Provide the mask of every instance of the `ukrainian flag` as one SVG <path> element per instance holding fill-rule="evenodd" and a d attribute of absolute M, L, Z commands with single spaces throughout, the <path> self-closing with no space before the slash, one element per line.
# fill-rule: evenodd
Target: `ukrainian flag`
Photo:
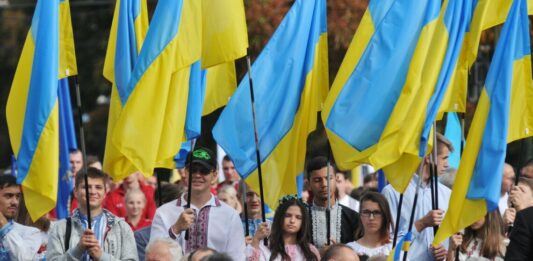
<path fill-rule="evenodd" d="M 132 90 L 128 88 L 129 81 L 148 28 L 148 18 L 147 5 L 145 0 L 118 0 L 115 7 L 115 11 L 112 23 L 103 72 L 105 78 L 112 83 L 112 88 L 109 112 L 107 134 L 107 139 L 103 163 L 103 169 L 107 173 L 115 180 L 120 180 L 134 172 L 134 167 L 128 160 L 111 141 L 116 122 L 128 97 Z"/>
<path fill-rule="evenodd" d="M 58 187 L 59 153 L 59 132 L 58 93 L 59 79 L 61 74 L 59 49 L 60 41 L 60 0 L 37 1 L 30 31 L 27 36 L 10 92 L 6 108 L 6 115 L 12 148 L 17 158 L 18 173 L 17 182 L 21 184 L 24 190 L 24 196 L 30 216 L 35 221 L 56 206 Z"/>
<path fill-rule="evenodd" d="M 272 37 L 253 65 L 251 71 L 254 84 L 255 105 L 261 163 L 264 179 L 265 202 L 272 208 L 276 207 L 278 198 L 282 195 L 296 193 L 296 176 L 303 171 L 307 137 L 316 127 L 317 115 L 328 88 L 327 42 L 326 4 L 325 0 L 296 0 Z M 255 140 L 250 96 L 249 79 L 245 77 L 221 115 L 213 130 L 213 135 L 218 144 L 231 156 L 238 172 L 254 190 L 259 191 L 255 147 Z"/>
<path fill-rule="evenodd" d="M 392 186 L 398 191 L 404 191 L 422 158 L 427 153 L 428 141 L 432 141 L 431 128 L 454 68 L 472 12 L 472 2 L 468 0 L 451 0 L 444 2 L 439 16 L 430 22 L 420 36 L 415 53 L 409 67 L 408 75 L 401 94 L 379 142 L 378 148 L 371 158 L 371 162 L 378 168 L 383 168 Z"/>
<path fill-rule="evenodd" d="M 527 5 L 525 0 L 515 0 L 513 3 L 501 33 L 483 91 L 480 98 L 468 137 L 467 143 L 452 192 L 449 209 L 433 243 L 438 244 L 459 230 L 466 227 L 498 207 L 501 182 L 507 144 L 519 138 L 531 136 L 532 89 L 533 89 L 529 33 L 529 20 L 527 14 Z M 515 102 L 522 104 L 529 103 L 529 111 L 515 111 Z M 519 124 L 524 117 L 529 119 L 529 127 Z M 527 97 L 523 93 L 530 93 Z"/>
<path fill-rule="evenodd" d="M 426 35 L 433 31 L 433 27 L 438 17 L 441 4 L 440 0 L 421 1 L 401 0 L 382 0 L 380 1 L 370 1 L 368 8 L 349 48 L 328 96 L 326 100 L 322 117 L 337 165 L 342 169 L 351 169 L 362 163 L 369 163 L 378 168 L 384 166 L 383 159 L 377 160 L 371 157 L 381 145 L 378 145 L 404 87 L 409 70 L 409 66 L 417 48 L 417 43 L 422 34 Z M 395 159 L 384 156 L 388 163 Z"/>
<path fill-rule="evenodd" d="M 437 119 L 441 119 L 445 112 L 466 112 L 466 102 L 469 70 L 476 60 L 479 47 L 480 38 L 483 31 L 490 28 L 503 23 L 506 19 L 508 13 L 511 7 L 512 1 L 506 0 L 479 0 L 474 1 L 475 9 L 469 29 L 465 36 L 463 46 L 454 75 L 449 87 L 451 89 L 446 94 L 438 114 Z M 533 0 L 529 0 L 529 15 L 533 15 Z"/>
<path fill-rule="evenodd" d="M 227 17 L 228 21 L 219 21 L 220 31 L 209 27 L 205 16 L 214 15 L 208 0 L 160 0 L 156 8 L 150 27 L 127 86 L 129 91 L 123 102 L 123 109 L 116 123 L 112 136 L 112 142 L 136 169 L 150 176 L 155 167 L 174 168 L 173 159 L 184 139 L 184 130 L 189 91 L 189 84 L 191 73 L 191 65 L 200 60 L 208 62 L 207 66 L 225 63 L 238 58 L 237 56 L 245 53 L 246 48 L 239 44 L 234 44 L 236 40 L 227 38 L 245 39 L 247 46 L 247 38 L 244 20 L 244 10 L 237 11 L 232 9 L 244 7 L 242 2 L 233 0 L 220 1 L 215 4 L 225 4 L 224 8 L 236 14 L 241 13 L 241 17 Z M 203 54 L 204 41 L 221 44 L 233 44 L 219 47 Z M 207 30 L 212 30 L 220 34 L 208 34 Z"/>

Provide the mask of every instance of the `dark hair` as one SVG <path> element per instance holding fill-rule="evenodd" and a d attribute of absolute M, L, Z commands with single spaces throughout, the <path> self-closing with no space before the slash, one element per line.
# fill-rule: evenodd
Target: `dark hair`
<path fill-rule="evenodd" d="M 78 173 L 75 178 L 75 188 L 76 188 L 85 181 L 85 176 L 95 179 L 100 179 L 103 181 L 103 185 L 107 183 L 108 177 L 104 172 L 98 169 L 93 167 L 89 167 L 86 171 L 82 168 Z"/>
<path fill-rule="evenodd" d="M 91 166 L 89 165 L 99 162 L 97 163 L 101 163 L 98 156 L 96 155 L 87 155 L 86 159 L 87 161 L 87 166 Z"/>
<path fill-rule="evenodd" d="M 154 191 L 154 199 L 156 203 L 159 202 L 159 191 L 161 191 L 161 203 L 164 204 L 176 199 L 181 196 L 184 190 L 184 189 L 180 186 L 176 184 L 164 183 Z"/>
<path fill-rule="evenodd" d="M 233 259 L 231 257 L 224 253 L 214 253 L 214 254 L 207 256 L 206 256 L 199 260 L 201 261 L 233 261 Z"/>
<path fill-rule="evenodd" d="M 370 173 L 364 176 L 363 180 L 363 184 L 370 183 L 368 182 L 376 181 L 378 180 L 377 176 L 377 172 L 372 172 L 374 173 Z"/>
<path fill-rule="evenodd" d="M 441 151 L 441 150 L 444 146 L 447 147 L 450 152 L 453 152 L 454 150 L 453 144 L 452 144 L 450 140 L 440 133 L 437 133 L 437 138 L 436 136 L 437 142 L 437 154 L 439 155 Z"/>
<path fill-rule="evenodd" d="M 344 244 L 337 243 L 330 246 L 323 255 L 321 259 L 321 261 L 328 261 L 328 260 L 336 258 L 339 253 L 338 253 L 341 249 L 345 248 L 350 250 L 353 251 L 353 249 Z"/>
<path fill-rule="evenodd" d="M 224 161 L 228 161 L 232 162 L 232 159 L 228 156 L 230 155 L 225 155 L 222 160 Z"/>
<path fill-rule="evenodd" d="M 481 256 L 492 260 L 496 257 L 502 257 L 504 256 L 501 250 L 503 240 L 505 231 L 504 227 L 504 223 L 500 213 L 497 208 L 496 210 L 485 215 L 485 222 L 481 228 L 477 231 L 473 230 L 470 226 L 465 229 L 464 235 L 463 242 L 461 246 L 461 252 L 465 253 L 470 242 L 476 238 L 480 238 L 482 241 L 480 248 L 480 254 Z"/>
<path fill-rule="evenodd" d="M 300 248 L 303 253 L 305 260 L 318 260 L 311 250 L 310 246 L 311 244 L 311 237 L 309 216 L 305 205 L 298 199 L 290 199 L 292 200 L 287 200 L 280 204 L 276 210 L 272 225 L 271 233 L 269 237 L 269 247 L 271 251 L 270 261 L 274 260 L 279 254 L 282 258 L 282 260 L 290 260 L 290 258 L 285 251 L 285 246 L 283 238 L 283 227 L 286 213 L 289 207 L 293 206 L 297 206 L 300 208 L 302 215 L 302 221 L 300 229 L 296 236 L 296 243 Z"/>
<path fill-rule="evenodd" d="M 351 181 L 352 179 L 352 174 L 351 170 L 345 171 L 341 171 L 340 169 L 336 168 L 335 169 L 336 174 L 339 174 L 343 176 L 345 180 L 347 180 Z"/>
<path fill-rule="evenodd" d="M 318 156 L 311 159 L 307 162 L 305 170 L 306 172 L 306 178 L 308 179 L 312 178 L 310 177 L 311 172 L 316 171 L 314 170 L 319 170 L 327 166 L 328 162 L 327 158 L 322 156 Z"/>
<path fill-rule="evenodd" d="M 0 175 L 0 189 L 3 189 L 9 187 L 15 186 L 19 186 L 17 183 L 16 179 L 14 176 L 5 174 L 4 175 Z"/>
<path fill-rule="evenodd" d="M 192 261 L 193 256 L 198 253 L 211 252 L 214 254 L 219 253 L 216 250 L 208 247 L 201 247 L 195 250 L 190 253 L 187 259 L 188 261 Z"/>
<path fill-rule="evenodd" d="M 522 183 L 526 184 L 533 192 L 533 179 L 525 177 L 520 177 L 518 183 Z"/>
<path fill-rule="evenodd" d="M 379 193 L 370 191 L 366 192 L 362 197 L 361 196 L 359 213 L 362 213 L 363 207 L 364 202 L 369 201 L 377 203 L 379 207 L 382 214 L 382 221 L 380 229 L 380 243 L 384 244 L 389 243 L 390 239 L 390 229 L 393 227 L 391 211 L 387 200 L 384 196 Z M 358 227 L 356 228 L 355 235 L 356 239 L 362 238 L 365 232 L 362 223 L 361 218 L 360 217 Z"/>

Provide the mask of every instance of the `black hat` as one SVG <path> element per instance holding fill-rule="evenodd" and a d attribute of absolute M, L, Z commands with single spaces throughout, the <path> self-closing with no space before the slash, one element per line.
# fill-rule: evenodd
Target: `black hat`
<path fill-rule="evenodd" d="M 210 150 L 206 148 L 197 148 L 199 149 L 195 149 L 191 154 L 190 151 L 187 156 L 187 159 L 186 164 L 190 163 L 191 157 L 190 159 L 192 153 L 192 155 L 192 164 L 196 163 L 201 165 L 209 169 L 210 170 L 215 170 L 217 166 L 217 163 L 215 154 Z"/>

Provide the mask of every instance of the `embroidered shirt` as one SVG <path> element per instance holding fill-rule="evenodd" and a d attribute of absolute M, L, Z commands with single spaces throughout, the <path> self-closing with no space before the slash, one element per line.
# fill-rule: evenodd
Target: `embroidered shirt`
<path fill-rule="evenodd" d="M 327 208 L 314 205 L 311 206 L 312 235 L 313 243 L 316 247 L 320 248 L 327 244 L 326 209 Z M 337 242 L 341 242 L 341 233 L 342 213 L 342 209 L 337 202 L 330 208 L 330 238 Z"/>

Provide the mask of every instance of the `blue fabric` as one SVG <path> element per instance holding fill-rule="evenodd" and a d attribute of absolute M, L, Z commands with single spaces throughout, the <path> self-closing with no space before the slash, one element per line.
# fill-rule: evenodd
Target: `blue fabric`
<path fill-rule="evenodd" d="M 176 163 L 176 168 L 180 169 L 185 167 L 187 154 L 188 154 L 191 148 L 191 140 L 189 140 L 187 141 L 182 143 L 182 145 L 180 149 L 176 155 L 175 154 L 174 160 Z"/>
<path fill-rule="evenodd" d="M 498 208 L 502 176 L 507 147 L 507 139 L 509 124 L 510 99 L 513 77 L 513 63 L 517 60 L 521 59 L 530 54 L 529 23 L 526 0 L 515 0 L 512 6 L 499 38 L 485 84 L 487 94 L 490 100 L 490 108 L 483 134 L 482 142 L 467 195 L 468 200 L 481 199 L 486 200 L 488 212 Z"/>
<path fill-rule="evenodd" d="M 420 1 L 404 0 L 397 0 L 390 4 L 379 6 L 380 1 L 371 1 L 369 9 L 373 18 L 381 19 L 380 23 L 374 25 L 375 31 L 359 61 L 337 98 L 326 122 L 326 127 L 359 151 L 363 151 L 378 142 L 398 99 L 404 85 L 411 60 L 415 50 L 421 30 L 429 22 L 437 18 L 441 5 L 441 0 Z"/>
<path fill-rule="evenodd" d="M 314 64 L 315 49 L 320 36 L 327 31 L 325 1 L 319 0 L 296 0 L 291 8 L 253 65 L 251 71 L 254 84 L 255 106 L 261 163 L 269 156 L 293 125 L 295 116 L 300 104 L 301 95 L 307 76 Z M 251 174 L 257 167 L 254 129 L 252 119 L 249 78 L 245 76 L 215 125 L 212 132 L 215 140 L 232 158 L 238 173 L 244 178 Z"/>
<path fill-rule="evenodd" d="M 377 174 L 378 182 L 378 191 L 381 192 L 388 183 L 387 183 L 385 175 L 383 170 L 378 170 Z"/>
<path fill-rule="evenodd" d="M 460 121 L 458 116 L 456 112 L 447 113 L 447 118 L 445 130 L 445 136 L 452 144 L 454 148 L 454 152 L 450 152 L 448 160 L 450 167 L 458 169 L 460 160 L 462 137 L 462 130 Z"/>
<path fill-rule="evenodd" d="M 305 174 L 304 173 L 300 173 L 297 177 L 296 175 L 297 192 L 298 196 L 301 197 L 302 197 L 302 193 L 304 189 L 304 179 Z"/>
<path fill-rule="evenodd" d="M 71 169 L 70 162 L 70 152 L 77 149 L 77 144 L 72 112 L 68 80 L 69 79 L 66 78 L 59 80 L 58 96 L 59 102 L 59 143 L 59 167 L 58 190 L 56 208 L 56 215 L 59 220 L 69 216 L 69 208 L 68 206 L 69 198 L 71 194 L 73 186 L 72 181 L 69 174 Z"/>
<path fill-rule="evenodd" d="M 192 65 L 190 69 L 189 88 L 188 98 L 186 119 L 185 124 L 185 129 L 186 139 L 189 140 L 199 137 L 201 134 L 201 122 L 205 96 L 206 86 L 206 82 L 207 70 L 201 70 L 201 62 L 197 61 Z"/>

